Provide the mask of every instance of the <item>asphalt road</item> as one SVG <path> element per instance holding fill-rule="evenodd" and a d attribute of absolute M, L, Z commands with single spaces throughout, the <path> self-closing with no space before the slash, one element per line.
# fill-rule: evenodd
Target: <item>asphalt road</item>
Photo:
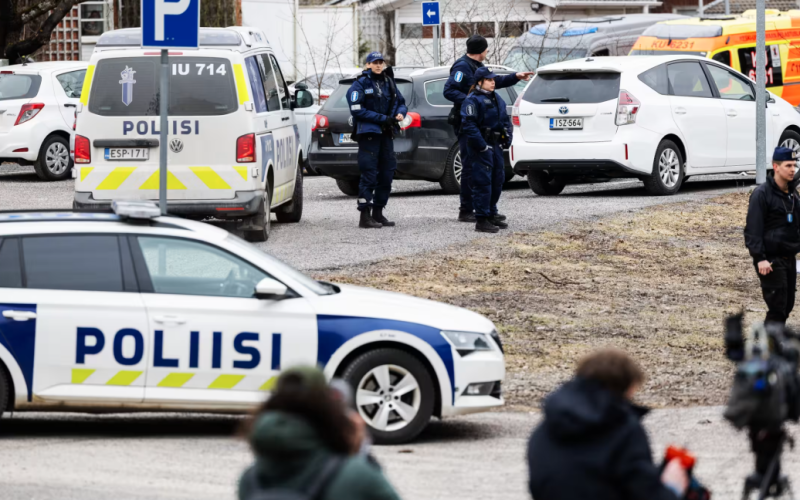
<path fill-rule="evenodd" d="M 134 416 L 99 416 L 56 414 L 19 414 L 0 422 L 0 500 L 83 500 L 174 499 L 217 500 L 234 499 L 238 476 L 253 458 L 244 440 L 235 436 L 243 420 L 237 417 L 142 414 Z M 526 413 L 487 413 L 432 423 L 415 444 L 375 448 L 375 453 L 404 500 L 527 500 L 526 440 L 540 416 Z M 745 435 L 736 432 L 721 419 L 721 408 L 702 408 L 657 410 L 645 419 L 656 455 L 660 455 L 668 444 L 688 445 L 698 458 L 697 476 L 712 489 L 715 500 L 738 499 L 743 479 L 753 466 Z M 786 452 L 782 463 L 796 485 L 800 488 L 800 459 L 796 452 Z"/>
<path fill-rule="evenodd" d="M 329 269 L 397 256 L 409 255 L 433 250 L 487 236 L 476 232 L 472 224 L 459 223 L 456 219 L 459 203 L 458 196 L 445 196 L 437 183 L 418 181 L 395 181 L 387 212 L 388 217 L 397 222 L 397 227 L 374 230 L 359 229 L 355 199 L 342 195 L 332 179 L 323 177 L 306 177 L 303 220 L 297 224 L 274 224 L 270 240 L 259 247 L 302 270 Z M 558 225 L 571 220 L 593 218 L 621 211 L 637 210 L 652 205 L 701 199 L 732 190 L 748 188 L 753 185 L 752 177 L 730 176 L 702 176 L 691 179 L 675 197 L 653 197 L 646 194 L 640 182 L 632 180 L 603 184 L 569 186 L 562 195 L 555 197 L 539 197 L 533 194 L 524 180 L 517 178 L 503 195 L 499 204 L 501 212 L 507 214 L 511 231 L 530 231 Z M 72 208 L 72 180 L 46 184 L 38 180 L 31 167 L 21 167 L 7 164 L 0 166 L 0 209 Z"/>

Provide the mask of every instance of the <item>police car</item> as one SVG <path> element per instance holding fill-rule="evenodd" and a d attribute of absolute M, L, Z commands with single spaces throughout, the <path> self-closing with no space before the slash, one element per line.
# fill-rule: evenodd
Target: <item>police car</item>
<path fill-rule="evenodd" d="M 0 214 L 0 411 L 171 411 L 248 412 L 265 399 L 283 368 L 301 364 L 322 366 L 328 378 L 341 377 L 354 387 L 356 407 L 380 443 L 397 443 L 413 439 L 434 415 L 443 417 L 487 410 L 502 405 L 501 386 L 505 371 L 502 346 L 492 321 L 468 310 L 400 294 L 315 281 L 222 229 L 192 220 L 158 216 L 159 210 L 150 202 L 115 202 L 116 213 L 49 212 Z"/>
<path fill-rule="evenodd" d="M 291 95 L 279 66 L 262 30 L 235 27 L 200 29 L 199 50 L 169 51 L 169 97 L 168 144 L 160 145 L 159 91 L 160 52 L 141 48 L 141 29 L 123 29 L 101 35 L 90 61 L 79 106 L 74 146 L 75 210 L 108 210 L 112 200 L 159 199 L 159 148 L 168 147 L 167 197 L 170 213 L 187 217 L 238 220 L 246 240 L 265 241 L 270 233 L 270 212 L 275 212 L 278 222 L 298 222 L 302 215 L 302 164 L 305 154 L 292 110 L 313 105 L 313 96 L 302 88 Z"/>

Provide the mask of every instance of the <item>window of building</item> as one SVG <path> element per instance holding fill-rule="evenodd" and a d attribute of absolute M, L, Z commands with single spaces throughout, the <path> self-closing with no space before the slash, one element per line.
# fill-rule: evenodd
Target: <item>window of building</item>
<path fill-rule="evenodd" d="M 500 29 L 501 37 L 509 37 L 514 38 L 522 36 L 526 31 L 526 22 L 501 22 L 500 25 Z"/>
<path fill-rule="evenodd" d="M 402 23 L 401 26 L 401 38 L 406 39 L 432 39 L 434 31 L 432 26 L 424 26 L 421 24 Z"/>
<path fill-rule="evenodd" d="M 455 23 L 450 23 L 451 34 L 451 38 L 468 38 L 474 34 L 478 34 L 486 38 L 495 38 L 495 22 L 457 22 Z M 524 23 L 522 23 L 523 33 L 524 31 Z"/>
<path fill-rule="evenodd" d="M 93 2 L 81 3 L 81 14 L 80 18 L 81 28 L 81 36 L 99 36 L 109 29 L 106 22 L 107 16 L 106 14 L 107 2 Z"/>

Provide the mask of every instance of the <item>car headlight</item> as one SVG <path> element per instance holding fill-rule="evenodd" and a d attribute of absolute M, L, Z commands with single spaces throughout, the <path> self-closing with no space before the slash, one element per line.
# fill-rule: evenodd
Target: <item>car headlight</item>
<path fill-rule="evenodd" d="M 472 332 L 448 331 L 442 331 L 442 334 L 453 344 L 457 351 L 462 357 L 477 351 L 487 351 L 492 350 L 491 344 L 485 334 Z"/>

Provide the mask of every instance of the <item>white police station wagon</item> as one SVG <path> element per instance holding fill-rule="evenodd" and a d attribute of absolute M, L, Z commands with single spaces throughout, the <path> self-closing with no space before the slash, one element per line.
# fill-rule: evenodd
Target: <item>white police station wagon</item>
<path fill-rule="evenodd" d="M 493 324 L 483 316 L 461 308 L 394 293 L 315 281 L 222 229 L 191 220 L 159 216 L 154 203 L 115 202 L 116 214 L 68 212 L 0 214 L 0 411 L 182 411 L 247 412 L 263 401 L 283 368 L 299 364 L 323 366 L 327 376 L 345 378 L 355 389 L 356 407 L 381 443 L 396 443 L 413 439 L 434 415 L 444 417 L 486 410 L 502 405 L 501 384 L 505 372 L 502 345 Z"/>
<path fill-rule="evenodd" d="M 313 105 L 313 96 L 302 88 L 291 95 L 276 59 L 262 31 L 249 28 L 201 28 L 198 50 L 169 51 L 169 96 L 168 145 L 159 145 L 160 123 L 160 52 L 141 48 L 141 29 L 122 29 L 101 35 L 90 61 L 81 97 L 74 142 L 75 182 L 74 208 L 78 210 L 109 210 L 112 200 L 157 200 L 159 195 L 159 148 L 169 147 L 167 190 L 169 213 L 196 218 L 238 219 L 246 240 L 265 241 L 269 235 L 271 210 L 280 222 L 298 222 L 302 215 L 302 163 L 305 156 L 292 110 Z"/>

